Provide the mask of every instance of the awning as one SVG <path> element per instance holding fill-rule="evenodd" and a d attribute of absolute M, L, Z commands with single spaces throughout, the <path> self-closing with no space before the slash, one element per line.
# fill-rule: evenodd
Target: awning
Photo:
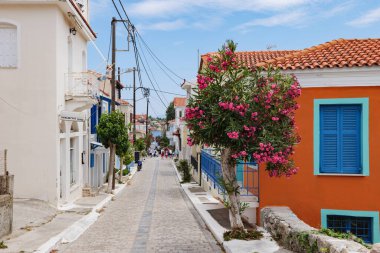
<path fill-rule="evenodd" d="M 89 143 L 91 144 L 91 148 L 94 149 L 98 147 L 103 147 L 103 144 L 98 142 L 92 141 Z"/>

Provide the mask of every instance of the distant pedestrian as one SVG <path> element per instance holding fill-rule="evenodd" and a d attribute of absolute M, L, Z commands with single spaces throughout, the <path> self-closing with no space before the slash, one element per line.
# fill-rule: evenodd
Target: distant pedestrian
<path fill-rule="evenodd" d="M 164 150 L 161 150 L 161 159 L 165 158 L 164 157 Z"/>

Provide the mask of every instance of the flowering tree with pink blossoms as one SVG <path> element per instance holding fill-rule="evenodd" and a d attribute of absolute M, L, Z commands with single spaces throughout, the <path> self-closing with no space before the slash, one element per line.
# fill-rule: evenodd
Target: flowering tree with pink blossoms
<path fill-rule="evenodd" d="M 269 69 L 265 70 L 258 68 L 250 69 L 237 62 L 235 53 L 236 45 L 232 41 L 228 41 L 217 54 L 209 57 L 197 77 L 198 86 L 195 90 L 195 95 L 190 99 L 185 112 L 185 119 L 190 130 L 190 136 L 187 141 L 189 145 L 198 144 L 207 144 L 221 152 L 222 178 L 230 202 L 230 219 L 232 231 L 243 231 L 244 227 L 239 213 L 240 201 L 239 186 L 236 179 L 236 163 L 238 159 L 252 159 L 259 164 L 266 163 L 266 169 L 270 176 L 280 177 L 284 176 L 288 177 L 296 173 L 297 169 L 291 157 L 294 152 L 294 146 L 299 140 L 295 125 L 295 112 L 299 107 L 295 99 L 301 95 L 300 85 L 294 76 L 286 75 L 277 70 Z"/>

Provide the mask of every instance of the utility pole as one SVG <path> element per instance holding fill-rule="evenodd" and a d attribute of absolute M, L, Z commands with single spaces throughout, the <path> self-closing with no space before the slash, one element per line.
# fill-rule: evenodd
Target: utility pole
<path fill-rule="evenodd" d="M 146 136 L 148 139 L 148 122 L 149 116 L 147 115 L 149 115 L 148 111 L 149 105 L 149 97 L 147 97 L 147 101 L 146 114 Z"/>
<path fill-rule="evenodd" d="M 112 28 L 112 78 L 111 83 L 112 87 L 111 96 L 111 111 L 115 111 L 115 100 L 116 78 L 116 72 L 115 74 L 116 66 L 116 23 L 117 21 L 115 17 L 113 17 L 112 20 L 111 24 Z"/>
<path fill-rule="evenodd" d="M 120 86 L 121 84 L 121 71 L 119 66 L 118 68 L 118 80 Z M 121 99 L 121 90 L 119 87 L 118 92 L 118 99 Z"/>
<path fill-rule="evenodd" d="M 136 69 L 137 68 L 133 67 L 133 143 L 137 142 L 136 141 L 136 96 L 135 92 L 136 94 L 135 73 Z"/>

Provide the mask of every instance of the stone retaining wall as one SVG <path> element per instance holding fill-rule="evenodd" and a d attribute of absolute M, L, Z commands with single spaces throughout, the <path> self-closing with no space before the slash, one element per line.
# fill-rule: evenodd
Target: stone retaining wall
<path fill-rule="evenodd" d="M 6 195 L 0 195 L 0 238 L 12 232 L 13 211 L 13 200 L 12 195 L 8 194 Z"/>
<path fill-rule="evenodd" d="M 277 241 L 286 248 L 295 252 L 303 253 L 307 252 L 314 253 L 320 252 L 331 253 L 359 253 L 357 252 L 369 253 L 370 250 L 355 242 L 346 240 L 339 239 L 316 233 L 317 229 L 313 228 L 302 221 L 287 207 L 266 207 L 261 210 L 261 224 L 273 237 Z M 379 252 L 373 250 L 371 253 Z"/>

